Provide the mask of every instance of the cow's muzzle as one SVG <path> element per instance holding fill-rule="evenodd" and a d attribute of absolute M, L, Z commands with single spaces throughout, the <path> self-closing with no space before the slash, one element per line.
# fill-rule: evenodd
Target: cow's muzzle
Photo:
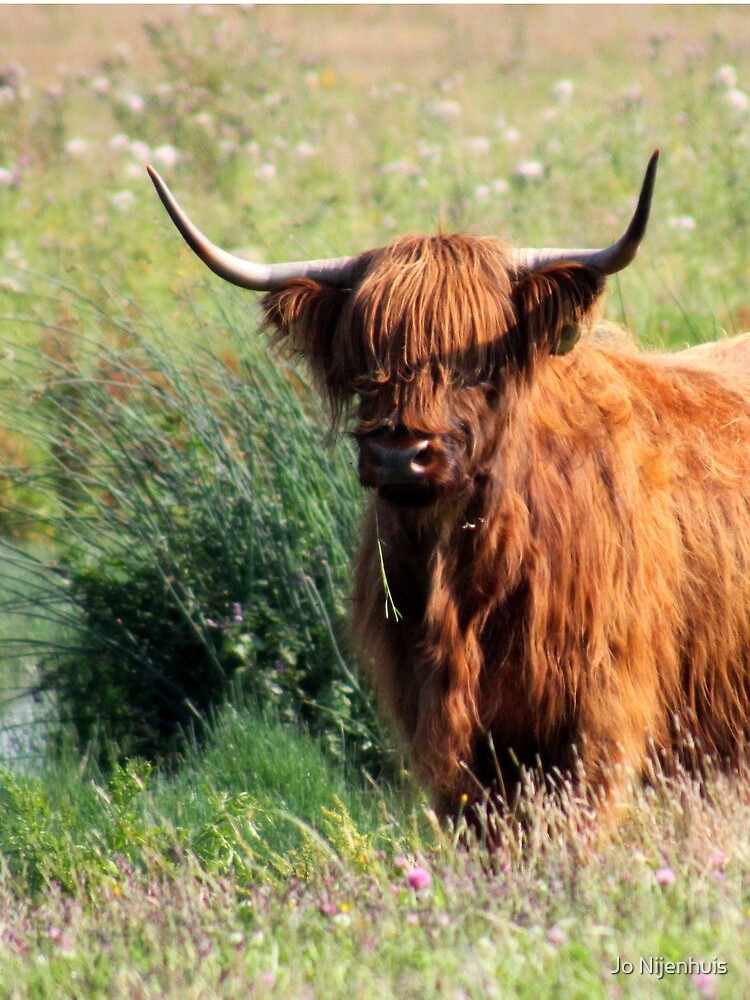
<path fill-rule="evenodd" d="M 446 454 L 439 437 L 403 435 L 397 433 L 384 435 L 376 434 L 359 437 L 359 477 L 363 486 L 377 489 L 383 497 L 396 503 L 408 505 L 421 505 L 432 502 L 445 485 Z"/>
<path fill-rule="evenodd" d="M 434 449 L 429 439 L 421 439 L 399 447 L 381 444 L 376 441 L 369 442 L 365 451 L 369 453 L 366 466 L 373 482 L 365 484 L 378 487 L 389 486 L 424 486 L 429 478 L 430 468 L 434 461 Z"/>

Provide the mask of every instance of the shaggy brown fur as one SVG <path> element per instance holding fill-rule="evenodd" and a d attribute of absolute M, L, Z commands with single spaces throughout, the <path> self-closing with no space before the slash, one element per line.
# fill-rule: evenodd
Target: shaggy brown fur
<path fill-rule="evenodd" d="M 536 274 L 515 274 L 500 243 L 463 236 L 408 237 L 371 254 L 362 282 L 349 292 L 302 280 L 264 297 L 265 314 L 282 339 L 306 355 L 337 422 L 359 396 L 357 433 L 363 448 L 373 433 L 428 435 L 436 444 L 442 478 L 432 502 L 409 506 L 375 494 L 365 518 L 362 546 L 355 562 L 353 632 L 381 704 L 398 727 L 441 812 L 455 813 L 464 794 L 477 801 L 479 787 L 512 796 L 522 765 L 584 776 L 588 789 L 608 791 L 618 770 L 643 771 L 652 755 L 696 768 L 702 753 L 732 764 L 743 754 L 750 721 L 750 335 L 670 355 L 640 354 L 624 334 L 596 321 L 602 278 L 594 271 L 575 265 L 553 265 Z M 381 550 L 390 591 L 402 618 L 387 617 L 380 568 Z M 556 354 L 582 333 L 571 353 Z"/>

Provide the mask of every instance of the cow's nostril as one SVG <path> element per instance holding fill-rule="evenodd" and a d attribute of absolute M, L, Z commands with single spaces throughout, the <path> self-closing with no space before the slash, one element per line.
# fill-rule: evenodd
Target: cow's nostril
<path fill-rule="evenodd" d="M 434 458 L 434 448 L 425 441 L 423 445 L 412 458 L 411 465 L 420 469 L 425 469 L 431 464 Z"/>

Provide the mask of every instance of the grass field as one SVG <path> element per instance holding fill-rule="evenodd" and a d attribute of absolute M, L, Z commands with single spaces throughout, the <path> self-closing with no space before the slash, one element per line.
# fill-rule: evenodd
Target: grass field
<path fill-rule="evenodd" d="M 346 642 L 347 580 L 362 500 L 347 439 L 325 447 L 326 420 L 295 361 L 274 359 L 256 332 L 256 298 L 215 282 L 184 248 L 155 197 L 144 168 L 153 161 L 198 223 L 219 243 L 268 260 L 345 254 L 381 244 L 400 232 L 466 229 L 525 245 L 604 245 L 622 231 L 653 148 L 662 150 L 652 221 L 638 260 L 611 283 L 607 315 L 630 326 L 644 344 L 674 347 L 750 327 L 750 41 L 746 11 L 733 6 L 655 7 L 65 7 L 6 7 L 0 42 L 0 444 L 0 685 L 7 697 L 36 684 L 39 695 L 6 707 L 0 778 L 0 994 L 4 997 L 282 998 L 739 997 L 750 995 L 750 775 L 717 779 L 702 791 L 683 778 L 635 792 L 594 845 L 573 832 L 559 807 L 540 798 L 523 846 L 511 837 L 495 858 L 459 846 L 456 831 L 440 829 L 375 717 Z M 28 712 L 47 728 L 24 740 Z"/>

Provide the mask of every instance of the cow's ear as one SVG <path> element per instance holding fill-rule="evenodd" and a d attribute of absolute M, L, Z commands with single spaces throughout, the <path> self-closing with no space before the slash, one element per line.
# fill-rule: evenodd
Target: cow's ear
<path fill-rule="evenodd" d="M 348 296 L 348 292 L 307 279 L 300 279 L 291 282 L 274 291 L 267 293 L 260 302 L 264 315 L 264 327 L 275 330 L 275 340 L 282 345 L 305 355 L 316 368 L 318 359 L 323 362 L 342 306 Z"/>
<path fill-rule="evenodd" d="M 528 350 L 544 348 L 551 354 L 560 355 L 572 350 L 583 331 L 592 325 L 598 314 L 598 301 L 604 288 L 605 278 L 598 270 L 573 263 L 551 265 L 523 277 L 513 289 L 521 343 Z"/>
<path fill-rule="evenodd" d="M 307 279 L 299 279 L 265 295 L 261 301 L 264 317 L 264 326 L 275 331 L 274 341 L 283 348 L 303 355 L 308 362 L 317 388 L 330 407 L 331 419 L 331 434 L 336 429 L 346 411 L 351 392 L 342 382 L 332 348 L 334 334 L 339 321 L 342 309 L 350 294 L 347 290 L 332 287 Z"/>

